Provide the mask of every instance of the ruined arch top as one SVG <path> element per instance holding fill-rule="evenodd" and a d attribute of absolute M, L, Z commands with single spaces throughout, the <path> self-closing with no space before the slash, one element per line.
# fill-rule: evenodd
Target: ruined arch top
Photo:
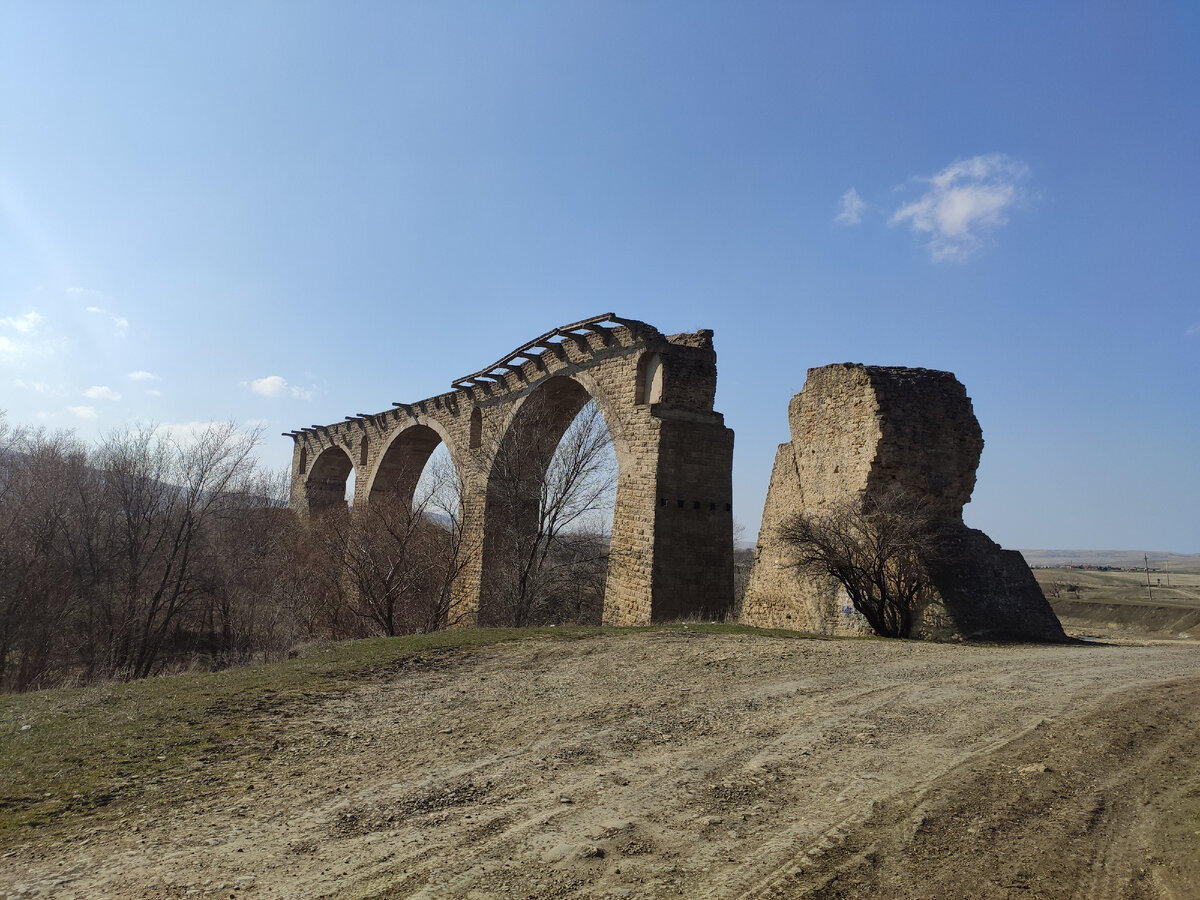
<path fill-rule="evenodd" d="M 608 623 L 637 624 L 689 616 L 720 616 L 732 605 L 732 432 L 713 408 L 717 372 L 712 330 L 666 335 L 644 322 L 607 313 L 548 330 L 482 369 L 451 381 L 451 391 L 414 402 L 398 402 L 378 413 L 359 413 L 329 425 L 314 425 L 284 434 L 294 441 L 290 504 L 302 515 L 342 502 L 336 479 L 349 477 L 344 458 L 356 472 L 354 504 L 368 503 L 384 477 L 393 479 L 402 458 L 406 490 L 440 439 L 447 444 L 462 481 L 464 544 L 472 555 L 457 586 L 455 620 L 474 622 L 486 580 L 482 578 L 490 474 L 493 462 L 522 402 L 550 379 L 567 378 L 577 382 L 599 406 L 612 433 L 620 467 L 604 616 Z M 334 447 L 342 451 L 336 471 L 314 471 L 315 461 Z M 388 450 L 405 447 L 402 456 Z"/>

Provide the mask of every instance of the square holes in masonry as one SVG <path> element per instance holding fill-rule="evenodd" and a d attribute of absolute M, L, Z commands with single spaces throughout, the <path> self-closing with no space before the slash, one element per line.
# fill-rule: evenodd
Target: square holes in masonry
<path fill-rule="evenodd" d="M 717 511 L 723 506 L 724 512 L 731 512 L 731 503 L 720 504 L 714 501 L 706 501 L 696 500 L 692 502 L 692 510 L 702 510 L 706 502 L 708 506 L 708 511 L 713 512 Z M 670 498 L 662 497 L 659 500 L 659 506 L 664 508 L 669 506 L 671 502 Z M 683 509 L 687 507 L 687 501 L 683 499 L 677 499 L 675 502 L 676 508 Z"/>

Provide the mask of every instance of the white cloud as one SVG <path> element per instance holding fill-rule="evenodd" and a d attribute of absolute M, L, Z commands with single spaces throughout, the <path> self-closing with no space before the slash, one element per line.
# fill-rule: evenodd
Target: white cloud
<path fill-rule="evenodd" d="M 98 413 L 94 407 L 89 405 L 83 405 L 81 406 L 73 406 L 67 407 L 67 410 L 77 417 L 84 419 L 94 419 L 98 418 Z"/>
<path fill-rule="evenodd" d="M 1185 331 L 1185 335 L 1193 335 L 1200 334 L 1200 321 L 1189 326 Z"/>
<path fill-rule="evenodd" d="M 90 306 L 86 308 L 87 312 L 104 316 L 108 318 L 113 327 L 115 335 L 119 337 L 124 337 L 128 329 L 129 323 L 126 318 L 119 316 L 104 308 L 95 306 Z"/>
<path fill-rule="evenodd" d="M 15 317 L 6 317 L 0 320 L 0 324 L 15 329 L 18 333 L 27 334 L 35 330 L 40 323 L 44 321 L 44 317 L 39 314 L 35 311 L 31 311 L 21 316 Z"/>
<path fill-rule="evenodd" d="M 145 391 L 146 395 L 154 397 L 158 397 L 162 396 L 162 391 L 155 389 L 149 389 Z"/>
<path fill-rule="evenodd" d="M 275 375 L 257 379 L 251 382 L 250 386 L 252 391 L 259 394 L 270 397 L 275 397 L 284 396 L 287 391 L 287 381 L 281 376 Z"/>
<path fill-rule="evenodd" d="M 113 401 L 120 400 L 121 395 L 107 386 L 92 386 L 83 392 L 83 396 L 95 400 L 111 400 Z"/>
<path fill-rule="evenodd" d="M 159 380 L 159 375 L 144 370 L 140 370 L 129 373 L 127 377 L 131 380 L 136 381 L 154 381 Z"/>
<path fill-rule="evenodd" d="M 859 195 L 855 188 L 851 187 L 840 197 L 840 211 L 835 218 L 836 222 L 848 225 L 860 224 L 866 204 Z"/>
<path fill-rule="evenodd" d="M 928 236 L 928 246 L 933 260 L 966 260 L 981 248 L 985 235 L 1007 223 L 1009 213 L 1026 199 L 1020 184 L 1028 177 L 1028 168 L 1024 163 L 998 153 L 956 161 L 931 177 L 917 179 L 929 185 L 927 192 L 915 201 L 898 208 L 891 218 L 892 224 L 907 223 L 914 232 Z"/>
<path fill-rule="evenodd" d="M 261 395 L 274 398 L 283 397 L 288 397 L 307 400 L 312 398 L 312 391 L 289 384 L 282 376 L 274 375 L 253 380 L 249 385 L 251 390 Z"/>

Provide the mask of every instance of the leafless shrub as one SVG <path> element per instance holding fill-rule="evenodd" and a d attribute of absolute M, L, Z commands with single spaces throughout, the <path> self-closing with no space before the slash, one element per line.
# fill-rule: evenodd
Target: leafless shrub
<path fill-rule="evenodd" d="M 892 486 L 834 503 L 822 512 L 794 514 L 779 531 L 792 553 L 792 565 L 801 573 L 832 578 L 837 581 L 877 634 L 892 637 L 909 637 L 928 584 L 926 564 L 937 551 L 934 521 L 924 497 L 902 487 Z"/>

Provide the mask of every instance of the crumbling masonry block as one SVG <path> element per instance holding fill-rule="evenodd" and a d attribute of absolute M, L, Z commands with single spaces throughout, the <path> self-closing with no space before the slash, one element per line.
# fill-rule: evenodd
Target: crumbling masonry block
<path fill-rule="evenodd" d="M 742 620 L 749 624 L 825 633 L 870 632 L 865 619 L 854 610 L 838 584 L 828 578 L 800 574 L 790 566 L 789 549 L 779 536 L 780 525 L 797 512 L 818 513 L 823 507 L 897 484 L 927 498 L 938 523 L 940 547 L 937 558 L 926 561 L 932 589 L 914 630 L 916 636 L 1014 640 L 1066 640 L 1062 628 L 1019 552 L 1003 550 L 980 531 L 968 528 L 962 521 L 962 508 L 970 499 L 984 441 L 964 386 L 950 372 L 844 363 L 809 370 L 804 388 L 789 403 L 790 441 L 778 447 L 751 576 L 743 604 Z"/>

